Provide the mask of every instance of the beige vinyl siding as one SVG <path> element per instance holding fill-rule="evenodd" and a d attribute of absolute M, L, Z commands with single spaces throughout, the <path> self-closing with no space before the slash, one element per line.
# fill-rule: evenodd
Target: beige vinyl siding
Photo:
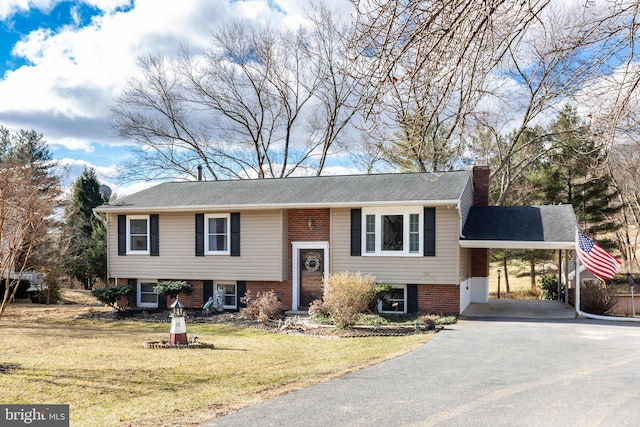
<path fill-rule="evenodd" d="M 466 248 L 459 248 L 459 266 L 458 281 L 461 283 L 468 279 L 470 273 L 469 270 L 470 266 L 469 265 L 469 250 Z"/>
<path fill-rule="evenodd" d="M 458 265 L 459 251 L 458 234 L 459 220 L 456 206 L 436 208 L 436 257 L 412 256 L 360 256 L 354 257 L 350 255 L 350 209 L 331 209 L 331 244 L 330 253 L 332 273 L 343 271 L 358 272 L 374 275 L 377 281 L 393 284 L 458 284 Z"/>
<path fill-rule="evenodd" d="M 461 224 L 461 230 L 465 223 L 470 209 L 474 202 L 474 196 L 473 185 L 471 177 L 470 177 L 465 187 L 461 196 L 460 206 Z"/>
<path fill-rule="evenodd" d="M 461 214 L 459 234 L 461 234 L 470 209 L 474 201 L 474 195 L 472 178 L 471 175 L 461 195 L 460 208 L 460 216 Z M 458 247 L 459 257 L 459 262 L 458 281 L 461 283 L 468 278 L 470 266 L 469 263 L 469 253 L 468 249 Z"/>
<path fill-rule="evenodd" d="M 159 213 L 159 228 L 160 256 L 137 255 L 117 256 L 117 215 L 111 213 L 108 222 L 109 273 L 111 277 L 188 279 L 199 280 L 253 280 L 276 281 L 283 280 L 283 269 L 285 249 L 283 239 L 283 213 L 279 210 L 241 212 L 240 219 L 241 257 L 225 255 L 206 255 L 202 257 L 195 257 L 195 213 Z"/>

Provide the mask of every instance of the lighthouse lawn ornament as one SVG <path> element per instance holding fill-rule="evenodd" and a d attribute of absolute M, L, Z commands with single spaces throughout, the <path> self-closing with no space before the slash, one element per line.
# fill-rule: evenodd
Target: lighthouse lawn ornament
<path fill-rule="evenodd" d="M 170 307 L 172 310 L 171 315 L 171 323 L 169 344 L 173 345 L 188 345 L 186 329 L 186 325 L 184 311 L 185 306 L 179 299 L 177 296 L 175 302 Z"/>

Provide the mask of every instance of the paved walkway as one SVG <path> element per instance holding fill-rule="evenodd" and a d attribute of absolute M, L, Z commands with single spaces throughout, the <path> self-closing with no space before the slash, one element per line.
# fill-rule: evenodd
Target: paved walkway
<path fill-rule="evenodd" d="M 472 303 L 465 309 L 461 316 L 464 319 L 475 319 L 479 318 L 490 319 L 570 319 L 575 318 L 575 309 L 572 305 L 565 306 L 564 302 L 543 300 L 494 299 L 490 299 L 488 303 Z"/>
<path fill-rule="evenodd" d="M 636 426 L 640 421 L 640 325 L 569 318 L 523 318 L 527 311 L 500 320 L 490 316 L 471 316 L 440 332 L 431 342 L 408 354 L 325 383 L 267 401 L 210 422 L 206 426 L 455 426 Z"/>

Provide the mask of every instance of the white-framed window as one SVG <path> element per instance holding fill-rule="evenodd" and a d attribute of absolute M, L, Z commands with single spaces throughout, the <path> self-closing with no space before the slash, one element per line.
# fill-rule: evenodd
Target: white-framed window
<path fill-rule="evenodd" d="M 214 282 L 214 292 L 216 299 L 219 295 L 222 299 L 224 309 L 229 309 L 233 310 L 237 309 L 237 284 L 234 282 L 228 282 Z"/>
<path fill-rule="evenodd" d="M 385 297 L 383 300 L 379 301 L 378 306 L 378 312 L 383 313 L 407 313 L 407 289 L 406 285 L 394 285 L 389 293 Z"/>
<path fill-rule="evenodd" d="M 127 253 L 132 254 L 149 254 L 150 245 L 149 240 L 150 231 L 149 228 L 150 226 L 149 215 L 135 215 L 133 216 L 127 216 Z"/>
<path fill-rule="evenodd" d="M 137 292 L 138 294 L 138 307 L 158 308 L 158 294 L 154 292 L 154 288 L 157 284 L 157 280 L 149 279 L 139 279 L 138 282 Z"/>
<path fill-rule="evenodd" d="M 363 209 L 363 244 L 364 250 L 363 255 L 400 255 L 405 256 L 421 255 L 423 250 L 423 234 L 422 207 L 400 207 L 396 208 L 369 208 Z"/>
<path fill-rule="evenodd" d="M 229 214 L 209 214 L 205 216 L 205 252 L 208 254 L 214 254 L 227 255 L 230 253 L 230 249 Z"/>

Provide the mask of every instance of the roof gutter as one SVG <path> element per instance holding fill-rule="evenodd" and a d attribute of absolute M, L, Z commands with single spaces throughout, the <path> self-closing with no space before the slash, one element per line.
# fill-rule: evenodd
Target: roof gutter
<path fill-rule="evenodd" d="M 363 202 L 355 201 L 336 203 L 324 203 L 320 202 L 308 203 L 280 203 L 258 204 L 213 205 L 168 206 L 145 206 L 117 205 L 117 200 L 115 205 L 103 205 L 95 208 L 95 212 L 114 213 L 157 212 L 187 212 L 218 211 L 223 210 L 227 211 L 273 209 L 320 208 L 344 208 L 357 206 L 358 207 L 387 206 L 391 204 L 395 206 L 450 206 L 459 204 L 460 200 L 412 200 L 408 201 L 375 201 Z"/>
<path fill-rule="evenodd" d="M 548 241 L 518 241 L 496 240 L 459 240 L 460 247 L 465 248 L 482 248 L 505 249 L 575 249 L 575 241 L 568 242 Z"/>

